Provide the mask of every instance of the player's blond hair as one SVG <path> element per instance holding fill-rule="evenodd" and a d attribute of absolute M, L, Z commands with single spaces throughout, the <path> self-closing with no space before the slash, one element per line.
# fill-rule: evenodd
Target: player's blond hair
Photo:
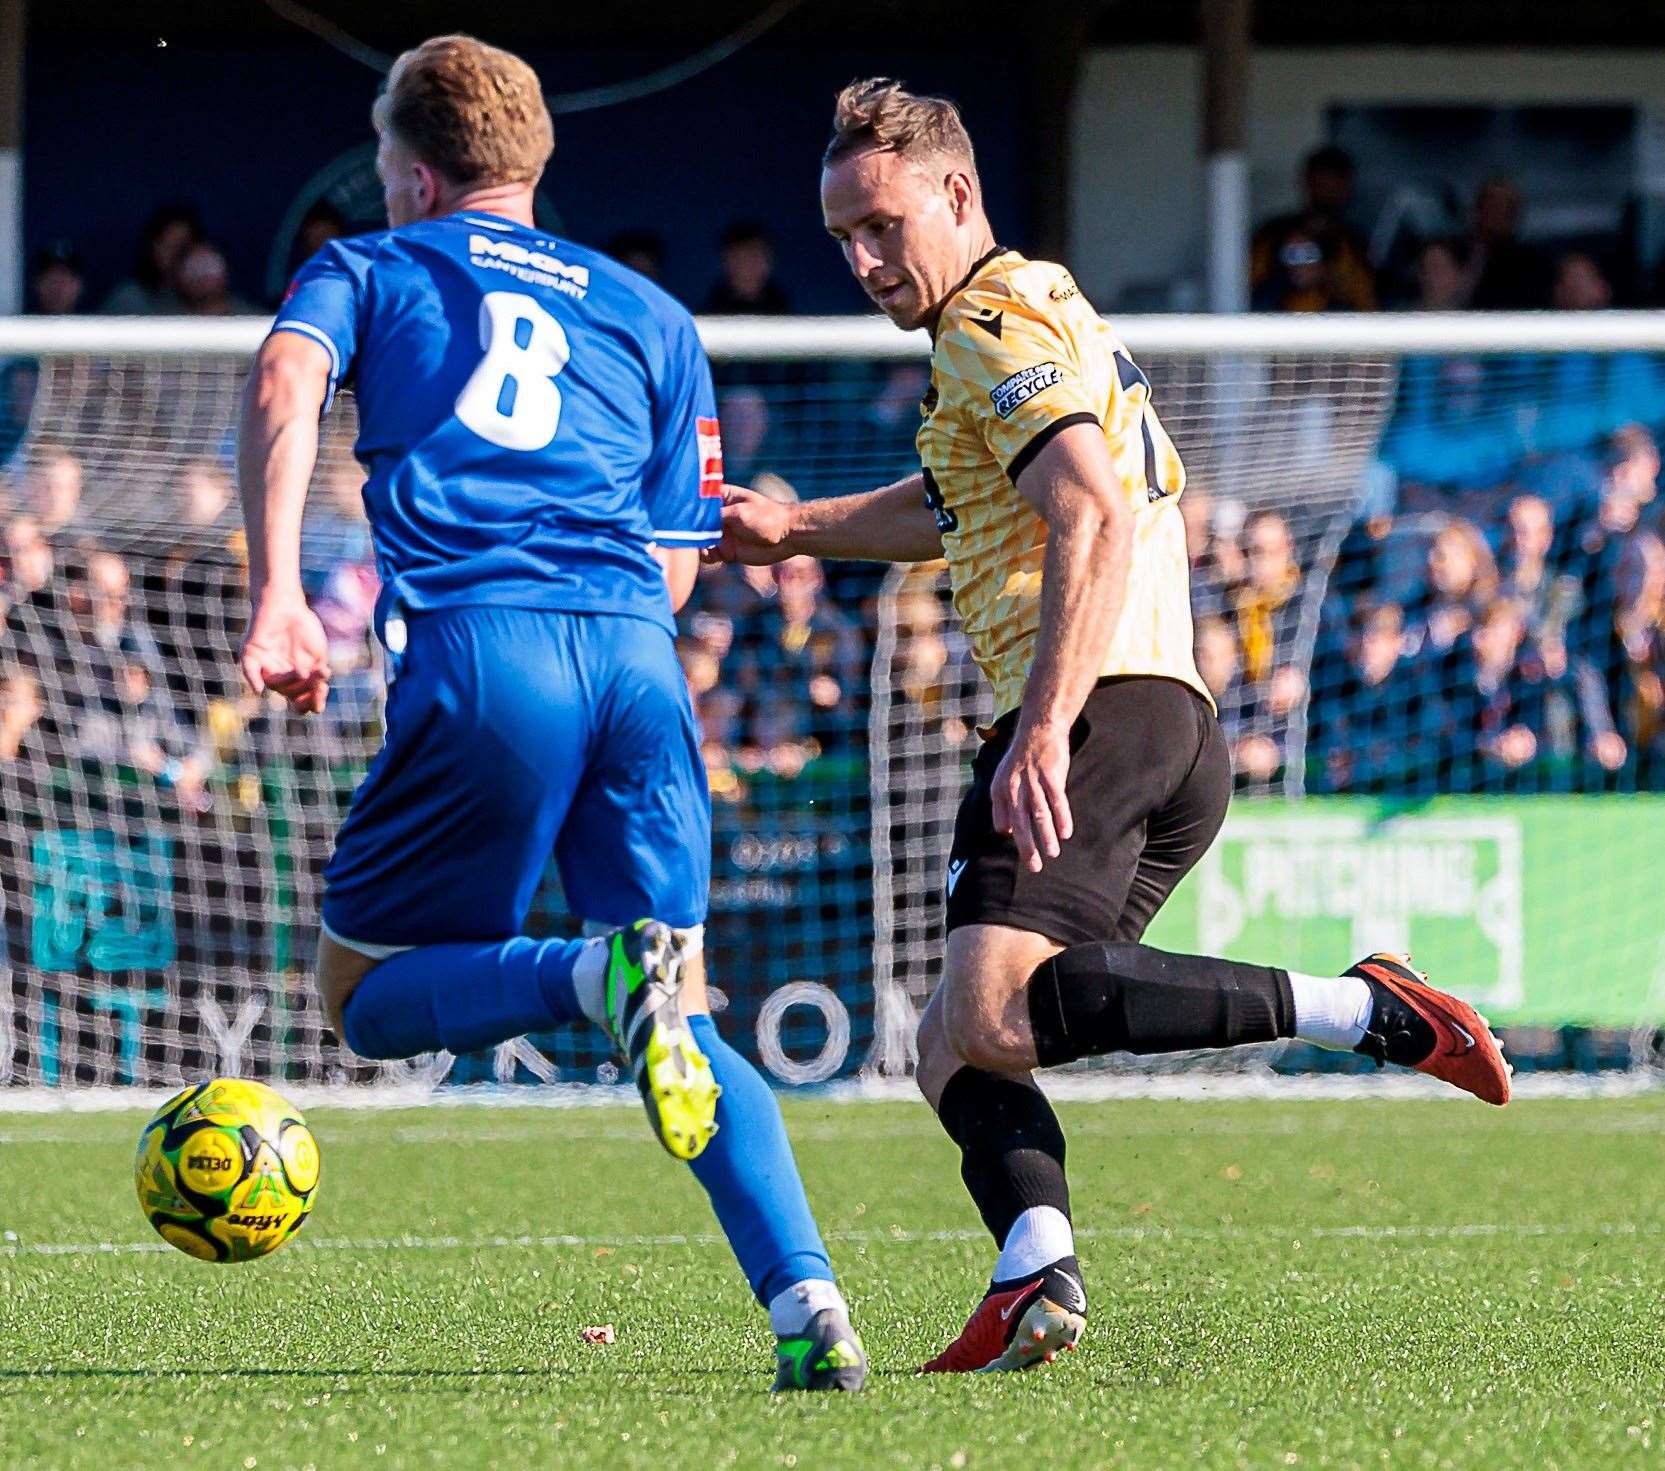
<path fill-rule="evenodd" d="M 947 98 L 915 94 L 893 79 L 880 77 L 851 82 L 841 90 L 836 98 L 832 137 L 823 155 L 824 166 L 855 153 L 871 149 L 892 152 L 913 162 L 940 157 L 963 167 L 976 185 L 977 173 L 973 147 L 957 106 Z"/>
<path fill-rule="evenodd" d="M 463 34 L 435 37 L 398 56 L 372 109 L 372 124 L 379 135 L 390 134 L 455 184 L 534 184 L 541 175 L 554 148 L 553 126 L 536 72 L 518 56 Z"/>

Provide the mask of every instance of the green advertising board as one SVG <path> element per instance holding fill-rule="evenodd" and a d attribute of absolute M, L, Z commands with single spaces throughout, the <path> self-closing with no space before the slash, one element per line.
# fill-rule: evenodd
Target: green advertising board
<path fill-rule="evenodd" d="M 1158 916 L 1146 939 L 1159 948 L 1224 955 L 1317 974 L 1334 974 L 1372 950 L 1409 950 L 1436 983 L 1472 999 L 1497 1021 L 1621 1027 L 1665 1022 L 1665 796 L 1631 794 L 1606 796 L 1448 797 L 1412 804 L 1371 799 L 1237 800 L 1219 840 Z"/>

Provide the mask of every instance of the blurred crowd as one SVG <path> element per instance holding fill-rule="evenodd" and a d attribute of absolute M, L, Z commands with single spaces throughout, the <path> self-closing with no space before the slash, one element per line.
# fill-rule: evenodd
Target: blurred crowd
<path fill-rule="evenodd" d="M 1445 234 L 1400 233 L 1386 246 L 1373 250 L 1354 216 L 1355 165 L 1339 147 L 1327 146 L 1311 152 L 1301 165 L 1299 208 L 1264 221 L 1254 233 L 1250 253 L 1251 310 L 1273 312 L 1412 310 L 1428 311 L 1603 310 L 1616 304 L 1649 305 L 1658 287 L 1629 257 L 1606 242 L 1577 240 L 1548 245 L 1532 242 L 1522 234 L 1527 202 L 1513 180 L 1501 175 L 1483 181 L 1469 203 L 1461 229 Z"/>
<path fill-rule="evenodd" d="M 1182 500 L 1191 545 L 1200 670 L 1216 696 L 1242 785 L 1302 786 L 1305 790 L 1381 794 L 1492 791 L 1591 791 L 1665 788 L 1665 550 L 1658 497 L 1660 450 L 1647 427 L 1628 423 L 1610 435 L 1596 465 L 1566 465 L 1569 479 L 1593 468 L 1595 484 L 1588 498 L 1508 485 L 1472 498 L 1450 491 L 1438 508 L 1367 514 L 1349 529 L 1326 576 L 1306 566 L 1285 516 L 1266 508 L 1247 515 L 1196 486 Z"/>
<path fill-rule="evenodd" d="M 1350 527 L 1216 491 L 1196 469 L 1181 503 L 1191 555 L 1199 669 L 1216 696 L 1243 788 L 1368 793 L 1665 789 L 1665 563 L 1656 430 L 1665 424 L 1665 370 L 1648 355 L 1408 358 L 1362 511 Z M 261 762 L 295 733 L 286 713 L 238 688 L 232 654 L 242 621 L 242 540 L 222 425 L 193 442 L 216 446 L 136 485 L 119 457 L 84 463 L 85 448 L 37 415 L 33 364 L 0 364 L 0 576 L 0 767 L 46 781 L 67 763 L 117 770 L 167 791 L 184 811 L 260 800 Z M 982 689 L 935 568 L 920 569 L 879 609 L 882 569 L 797 558 L 773 569 L 705 569 L 679 623 L 679 652 L 697 713 L 714 797 L 737 812 L 866 794 L 871 702 L 882 697 L 911 738 L 971 750 Z M 1500 179 L 1482 189 L 1467 237 L 1426 241 L 1399 279 L 1372 264 L 1346 218 L 1353 173 L 1344 155 L 1325 149 L 1307 160 L 1303 209 L 1264 224 L 1252 246 L 1258 304 L 1286 310 L 1607 305 L 1614 296 L 1592 255 L 1542 259 L 1518 241 L 1519 197 Z M 907 474 L 925 374 L 921 365 L 717 365 L 729 476 L 785 501 Z M 306 587 L 328 630 L 337 678 L 328 716 L 302 738 L 316 759 L 353 768 L 373 750 L 382 676 L 370 627 L 377 582 L 347 425 L 337 423 L 324 453 L 302 545 Z M 105 312 L 218 313 L 248 310 L 193 209 L 168 206 L 148 222 L 132 275 L 97 306 Z M 721 238 L 721 275 L 699 307 L 708 312 L 780 313 L 791 309 L 764 228 L 741 222 Z M 54 245 L 35 262 L 29 289 L 37 312 L 87 309 L 74 251 Z M 606 248 L 650 276 L 663 269 L 665 241 L 640 230 L 616 237 Z M 302 223 L 297 260 L 347 227 L 323 206 Z M 883 637 L 889 687 L 873 688 L 874 640 Z M 111 484 L 143 511 L 112 513 Z"/>
<path fill-rule="evenodd" d="M 261 802 L 260 767 L 297 723 L 277 701 L 250 696 L 241 686 L 233 654 L 245 615 L 243 588 L 246 547 L 228 463 L 208 456 L 183 461 L 146 498 L 145 515 L 124 520 L 87 510 L 83 459 L 66 446 L 38 442 L 0 486 L 0 616 L 0 767 L 8 809 L 45 809 L 53 792 L 74 803 L 109 803 L 111 790 L 143 785 L 186 813 L 206 814 L 216 805 L 253 809 Z M 303 580 L 329 637 L 334 680 L 329 718 L 313 728 L 312 754 L 353 766 L 375 745 L 382 683 L 370 631 L 377 581 L 361 496 L 363 474 L 339 440 L 325 452 L 302 545 Z"/>

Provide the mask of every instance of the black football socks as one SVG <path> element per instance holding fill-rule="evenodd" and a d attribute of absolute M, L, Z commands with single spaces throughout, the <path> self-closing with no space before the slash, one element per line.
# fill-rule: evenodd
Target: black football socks
<path fill-rule="evenodd" d="M 1226 1047 L 1293 1036 L 1296 1014 L 1288 974 L 1282 970 L 1206 957 L 1169 954 L 1137 943 L 1105 941 L 1076 945 L 1043 962 L 1033 974 L 1027 995 L 1038 1061 L 1044 1067 L 1119 1051 L 1142 1054 Z"/>

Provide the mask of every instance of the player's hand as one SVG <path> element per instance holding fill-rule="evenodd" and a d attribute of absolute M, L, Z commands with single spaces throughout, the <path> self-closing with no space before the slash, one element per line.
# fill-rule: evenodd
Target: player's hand
<path fill-rule="evenodd" d="M 327 700 L 331 670 L 328 663 L 326 635 L 320 621 L 300 594 L 262 596 L 253 608 L 240 653 L 241 670 L 248 686 L 256 695 L 269 690 L 282 696 L 301 714 L 321 713 Z"/>
<path fill-rule="evenodd" d="M 1041 872 L 1045 859 L 1060 857 L 1062 843 L 1073 835 L 1073 820 L 1065 789 L 1071 758 L 1068 729 L 1054 726 L 1027 726 L 1020 721 L 1010 746 L 996 769 L 992 785 L 993 824 L 996 830 L 1013 836 L 1021 862 L 1033 873 Z"/>
<path fill-rule="evenodd" d="M 706 561 L 752 565 L 768 565 L 785 560 L 795 554 L 787 544 L 791 530 L 792 508 L 744 487 L 724 484 L 723 488 L 722 535 L 718 544 L 703 554 Z"/>

